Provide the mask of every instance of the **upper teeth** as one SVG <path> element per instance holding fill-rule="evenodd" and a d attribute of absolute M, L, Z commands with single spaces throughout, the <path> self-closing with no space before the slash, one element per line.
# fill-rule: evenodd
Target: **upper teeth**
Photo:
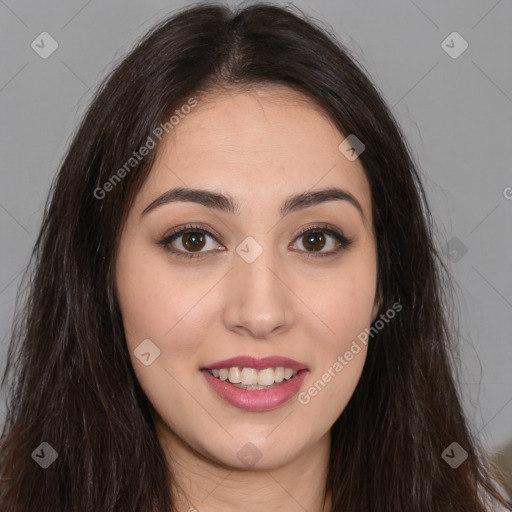
<path fill-rule="evenodd" d="M 241 384 L 249 386 L 253 385 L 268 386 L 273 384 L 282 382 L 284 379 L 288 380 L 297 374 L 299 370 L 293 370 L 290 368 L 279 367 L 273 368 L 266 368 L 258 371 L 258 370 L 251 368 L 246 368 L 233 367 L 229 368 L 215 369 L 209 371 L 214 375 L 214 376 L 223 380 L 227 380 L 234 384 Z"/>

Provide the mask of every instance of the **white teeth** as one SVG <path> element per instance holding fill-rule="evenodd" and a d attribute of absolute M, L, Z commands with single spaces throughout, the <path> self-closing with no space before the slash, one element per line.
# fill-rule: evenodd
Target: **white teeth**
<path fill-rule="evenodd" d="M 241 374 L 241 383 L 244 385 L 257 385 L 258 383 L 258 371 L 254 369 L 250 368 L 243 368 Z M 231 379 L 230 382 L 232 382 Z"/>
<path fill-rule="evenodd" d="M 293 370 L 290 368 L 281 367 L 271 368 L 266 368 L 258 371 L 258 370 L 251 368 L 230 367 L 226 368 L 211 370 L 210 373 L 221 380 L 227 380 L 231 383 L 243 386 L 270 386 L 290 379 L 298 373 L 298 370 Z"/>
<path fill-rule="evenodd" d="M 279 383 L 283 381 L 284 379 L 284 367 L 278 367 L 275 369 L 274 376 L 274 381 L 277 383 Z"/>
<path fill-rule="evenodd" d="M 229 370 L 229 374 L 228 378 L 231 383 L 242 383 L 240 371 L 238 367 L 231 367 Z"/>
<path fill-rule="evenodd" d="M 260 370 L 257 375 L 257 383 L 258 385 L 267 386 L 274 384 L 274 371 L 271 367 L 266 369 Z"/>

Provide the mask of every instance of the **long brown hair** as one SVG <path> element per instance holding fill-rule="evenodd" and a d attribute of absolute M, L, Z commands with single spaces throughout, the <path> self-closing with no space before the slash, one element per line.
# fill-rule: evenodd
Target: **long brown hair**
<path fill-rule="evenodd" d="M 355 134 L 366 146 L 359 157 L 370 184 L 378 250 L 378 287 L 384 312 L 399 298 L 403 311 L 371 340 L 362 376 L 348 405 L 333 426 L 328 485 L 332 493 L 332 511 L 484 512 L 490 497 L 506 505 L 495 486 L 493 471 L 463 415 L 452 356 L 457 335 L 449 316 L 452 288 L 449 275 L 433 241 L 435 228 L 419 175 L 399 127 L 364 70 L 332 34 L 291 10 L 260 3 L 232 12 L 226 5 L 198 5 L 186 9 L 156 25 L 100 86 L 66 154 L 48 198 L 43 222 L 22 287 L 24 294 L 16 316 L 2 386 L 9 386 L 9 399 L 0 452 L 0 509 L 11 512 L 103 512 L 175 510 L 168 486 L 170 474 L 152 422 L 151 407 L 136 378 L 128 354 L 113 278 L 118 239 L 131 203 L 151 169 L 156 150 L 141 158 L 103 193 L 107 181 L 143 146 L 157 127 L 167 122 L 176 108 L 216 87 L 246 88 L 278 83 L 296 89 L 317 103 L 344 135 Z M 440 454 L 455 441 L 470 455 L 456 470 L 446 463 Z M 56 460 L 44 471 L 33 459 L 33 452 L 45 441 L 58 453 Z"/>

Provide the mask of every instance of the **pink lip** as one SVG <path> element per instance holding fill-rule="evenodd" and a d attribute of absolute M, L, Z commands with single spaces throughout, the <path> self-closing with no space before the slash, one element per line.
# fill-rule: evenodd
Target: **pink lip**
<path fill-rule="evenodd" d="M 228 381 L 223 381 L 215 377 L 205 369 L 201 371 L 210 385 L 218 396 L 233 406 L 243 410 L 252 411 L 264 411 L 276 408 L 283 404 L 290 399 L 297 393 L 309 371 L 305 370 L 300 371 L 292 378 L 281 383 L 270 389 L 256 390 L 246 390 L 235 386 Z M 267 362 L 262 368 L 269 367 Z M 230 366 L 238 366 L 238 364 L 230 364 Z M 255 367 L 250 364 L 245 367 Z M 284 366 L 284 364 L 279 364 L 276 366 Z M 243 358 L 237 358 L 238 361 Z M 275 358 L 281 360 L 284 358 Z M 222 365 L 218 367 L 227 367 Z M 270 366 L 274 366 L 273 362 Z M 259 361 L 266 361 L 266 359 Z"/>
<path fill-rule="evenodd" d="M 274 356 L 266 357 L 261 359 L 257 359 L 250 356 L 240 356 L 217 362 L 203 368 L 204 369 L 217 369 L 234 367 L 245 368 L 252 368 L 257 370 L 261 370 L 267 368 L 274 368 L 280 366 L 290 368 L 294 370 L 304 370 L 309 368 L 304 364 L 286 357 Z"/>

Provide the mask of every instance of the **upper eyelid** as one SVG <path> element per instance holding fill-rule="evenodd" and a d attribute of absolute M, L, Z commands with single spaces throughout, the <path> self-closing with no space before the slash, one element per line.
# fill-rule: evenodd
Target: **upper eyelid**
<path fill-rule="evenodd" d="M 223 237 L 218 234 L 211 228 L 202 227 L 198 226 L 185 226 L 179 228 L 172 231 L 168 234 L 164 236 L 162 241 L 168 241 L 174 237 L 178 237 L 184 234 L 189 231 L 198 231 L 203 233 L 214 238 L 218 241 L 218 239 Z"/>
<path fill-rule="evenodd" d="M 220 242 L 217 238 L 223 238 L 215 233 L 210 232 L 210 228 L 195 226 L 184 226 L 164 237 L 163 241 L 167 244 L 171 242 L 174 237 L 178 238 L 191 230 L 192 233 L 195 230 L 203 233 L 215 239 L 219 244 Z M 340 230 L 330 226 L 331 225 L 322 225 L 322 223 L 318 223 L 318 225 L 307 226 L 302 229 L 294 236 L 293 241 L 308 231 L 321 230 L 325 231 L 333 237 L 340 236 L 346 238 L 351 243 L 352 239 L 348 237 Z"/>

